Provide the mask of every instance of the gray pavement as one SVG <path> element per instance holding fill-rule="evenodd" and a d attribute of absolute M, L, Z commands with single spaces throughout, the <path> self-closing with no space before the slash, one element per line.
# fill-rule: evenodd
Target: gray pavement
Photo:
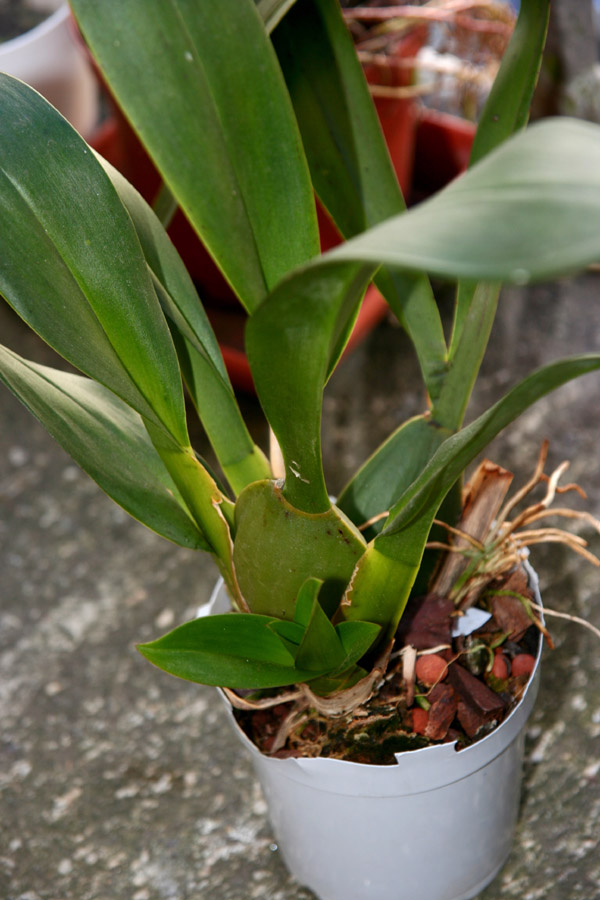
<path fill-rule="evenodd" d="M 154 637 L 187 618 L 208 596 L 216 576 L 209 559 L 169 545 L 123 514 L 76 467 L 8 393 L 1 390 L 0 409 L 0 898 L 11 900 L 245 900 L 259 896 L 280 900 L 309 900 L 313 895 L 289 878 L 273 842 L 262 797 L 244 753 L 232 739 L 215 691 L 172 679 L 149 666 L 135 651 L 134 643 Z M 586 631 L 560 622 L 552 627 L 558 648 L 545 654 L 540 697 L 529 728 L 522 808 L 514 850 L 506 867 L 480 900 L 595 900 L 600 897 L 600 642 Z M 505 293 L 474 401 L 473 413 L 493 400 L 522 375 L 555 356 L 600 350 L 600 275 L 589 274 L 578 279 Z M 398 399 L 398 386 L 418 384 L 415 365 L 401 330 L 386 322 L 343 365 L 332 381 L 325 405 L 325 458 L 332 492 L 339 490 L 349 472 L 391 428 L 423 405 L 418 391 Z M 591 375 L 542 401 L 495 443 L 489 456 L 515 471 L 521 483 L 530 473 L 543 437 L 551 438 L 551 464 L 571 458 L 571 476 L 588 490 L 588 509 L 600 517 L 600 375 Z M 585 617 L 600 627 L 600 572 L 558 546 L 534 556 L 547 605 Z M 0 305 L 0 340 L 22 353 L 45 361 L 50 358 L 7 309 Z M 265 437 L 254 402 L 244 403 L 260 441 Z M 600 539 L 580 529 L 600 553 Z"/>

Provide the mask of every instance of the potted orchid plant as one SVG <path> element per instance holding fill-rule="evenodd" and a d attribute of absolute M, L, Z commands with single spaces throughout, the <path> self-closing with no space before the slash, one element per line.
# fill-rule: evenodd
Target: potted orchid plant
<path fill-rule="evenodd" d="M 462 808 L 466 766 L 473 777 L 463 817 L 473 832 L 420 894 L 437 900 L 471 896 L 494 875 L 506 855 L 516 807 L 522 729 L 534 698 L 538 645 L 528 626 L 543 628 L 533 574 L 524 574 L 516 532 L 538 521 L 555 496 L 559 471 L 540 504 L 513 518 L 514 501 L 505 502 L 510 476 L 486 462 L 463 493 L 462 474 L 495 435 L 539 398 L 570 379 L 600 368 L 598 354 L 559 360 L 529 376 L 480 417 L 463 427 L 468 401 L 488 339 L 502 282 L 522 283 L 576 270 L 597 258 L 600 223 L 600 128 L 564 119 L 525 128 L 547 26 L 549 0 L 526 2 L 477 132 L 468 173 L 422 205 L 406 212 L 367 87 L 336 0 L 181 0 L 149 6 L 140 0 L 72 0 L 74 15 L 106 79 L 165 180 L 154 209 L 35 92 L 8 76 L 0 76 L 0 292 L 16 312 L 81 375 L 36 365 L 0 347 L 0 378 L 111 497 L 138 520 L 178 545 L 211 554 L 224 581 L 216 609 L 139 648 L 144 657 L 174 675 L 225 689 L 228 699 L 256 724 L 255 711 L 272 710 L 271 740 L 259 751 L 249 737 L 291 871 L 324 898 L 417 896 L 408 876 L 403 896 L 388 871 L 411 830 L 419 844 L 418 805 L 436 792 L 438 830 L 427 839 L 441 857 L 453 827 L 443 811 L 451 789 L 451 814 Z M 322 397 L 373 279 L 416 347 L 427 397 L 427 410 L 395 431 L 332 502 L 324 479 L 320 446 Z M 273 434 L 271 457 L 254 444 L 242 417 L 200 299 L 163 227 L 180 205 L 248 312 L 246 348 L 260 403 Z M 336 753 L 349 733 L 380 746 L 381 731 L 355 728 L 391 683 L 404 687 L 394 709 L 399 727 L 384 759 Z M 458 282 L 453 329 L 447 338 L 427 273 Z M 320 255 L 315 193 L 348 240 Z M 220 466 L 215 472 L 191 447 L 187 417 L 198 415 Z M 502 833 L 489 833 L 480 791 L 492 791 Z M 453 626 L 477 606 L 484 617 L 475 630 Z M 393 798 L 402 805 L 383 815 L 370 801 Z M 476 840 L 487 845 L 474 862 L 462 852 Z M 441 599 L 444 611 L 433 627 L 422 622 Z M 292 825 L 281 810 L 291 789 Z M 326 847 L 327 863 L 312 862 L 318 846 Z M 367 830 L 347 817 L 351 806 Z M 531 484 L 545 480 L 541 462 Z"/>

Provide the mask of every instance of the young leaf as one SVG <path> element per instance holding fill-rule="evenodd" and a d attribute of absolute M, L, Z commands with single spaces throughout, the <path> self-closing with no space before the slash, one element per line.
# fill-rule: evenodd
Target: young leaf
<path fill-rule="evenodd" d="M 300 669 L 294 665 L 293 658 L 277 635 L 268 627 L 275 621 L 272 617 L 238 613 L 231 613 L 197 619 L 183 624 L 158 640 L 138 646 L 138 650 L 153 664 L 175 676 L 208 685 L 248 689 L 261 689 L 278 687 L 306 681 L 316 677 L 317 672 Z M 328 668 L 325 663 L 318 673 L 325 674 Z"/>
<path fill-rule="evenodd" d="M 76 18 L 114 93 L 150 153 L 169 188 L 246 307 L 251 311 L 286 272 L 318 253 L 319 246 L 313 195 L 308 171 L 287 91 L 271 44 L 253 0 L 170 0 L 150 5 L 144 0 L 74 0 L 72 5 Z M 138 89 L 151 71 L 161 74 L 152 80 L 152 91 Z"/>
<path fill-rule="evenodd" d="M 295 660 L 305 629 L 297 623 L 289 620 L 276 619 L 272 621 L 268 627 L 271 631 L 277 635 L 293 658 Z"/>
<path fill-rule="evenodd" d="M 469 307 L 461 326 L 460 338 L 456 347 L 452 363 L 446 376 L 440 393 L 431 411 L 432 418 L 448 429 L 454 431 L 462 425 L 464 417 L 471 394 L 488 342 L 496 312 L 500 291 L 500 285 L 481 282 L 472 289 Z"/>
<path fill-rule="evenodd" d="M 173 482 L 151 442 L 139 416 L 107 389 L 89 379 L 36 364 L 21 358 L 8 349 L 0 346 L 0 378 L 71 456 L 99 485 L 107 494 L 133 516 L 161 535 L 185 547 L 208 550 L 209 546 L 185 506 Z"/>
<path fill-rule="evenodd" d="M 335 670 L 345 661 L 346 655 L 335 628 L 319 603 L 319 592 L 323 584 L 322 579 L 308 578 L 301 587 L 297 599 L 295 616 L 302 619 L 306 619 L 305 631 L 295 659 L 296 666 L 311 671 L 322 671 L 323 664 L 327 663 L 327 671 Z"/>
<path fill-rule="evenodd" d="M 334 675 L 341 674 L 357 663 L 367 652 L 377 638 L 380 632 L 380 627 L 371 622 L 355 621 L 342 621 L 335 626 L 338 635 L 346 655 L 338 670 L 330 674 Z"/>

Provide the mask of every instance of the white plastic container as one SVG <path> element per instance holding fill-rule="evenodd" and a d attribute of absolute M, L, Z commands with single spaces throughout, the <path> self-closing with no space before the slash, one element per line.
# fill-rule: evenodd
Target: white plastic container
<path fill-rule="evenodd" d="M 263 756 L 239 728 L 227 703 L 234 728 L 250 753 L 263 790 L 277 844 L 290 871 L 300 883 L 309 887 L 322 900 L 467 900 L 476 896 L 498 873 L 509 854 L 518 813 L 525 727 L 538 692 L 541 639 L 535 668 L 518 706 L 494 732 L 464 750 L 458 751 L 452 743 L 396 754 L 397 764 L 386 766 L 367 765 L 331 759 L 276 759 Z M 219 612 L 229 608 L 226 592 L 220 583 L 211 597 L 211 611 Z M 539 602 L 536 573 L 530 577 Z"/>
<path fill-rule="evenodd" d="M 98 84 L 83 50 L 76 38 L 68 4 L 59 0 L 55 1 L 56 10 L 43 22 L 21 35 L 0 44 L 0 70 L 18 78 L 35 88 L 66 117 L 77 130 L 86 138 L 92 133 L 98 118 Z"/>

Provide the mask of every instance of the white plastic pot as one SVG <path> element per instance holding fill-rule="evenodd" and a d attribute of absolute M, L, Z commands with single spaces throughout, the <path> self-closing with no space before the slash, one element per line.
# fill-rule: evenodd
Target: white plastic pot
<path fill-rule="evenodd" d="M 68 3 L 57 0 L 56 11 L 38 25 L 21 35 L 0 44 L 0 71 L 13 75 L 35 88 L 66 117 L 85 138 L 90 135 L 98 120 L 98 84 L 82 48 L 75 37 Z"/>
<path fill-rule="evenodd" d="M 307 886 L 322 900 L 467 900 L 476 896 L 499 872 L 510 851 L 518 812 L 525 726 L 533 707 L 539 683 L 540 643 L 535 668 L 519 704 L 496 730 L 468 748 L 458 751 L 452 743 L 396 754 L 397 764 L 387 766 L 367 765 L 331 759 L 276 759 L 263 756 L 237 725 L 228 703 L 231 719 L 238 736 L 249 751 L 262 786 L 276 840 L 288 868 L 300 883 Z M 213 591 L 211 612 L 220 612 L 229 608 L 226 591 L 220 583 Z M 531 569 L 531 581 L 539 602 L 537 579 Z"/>

